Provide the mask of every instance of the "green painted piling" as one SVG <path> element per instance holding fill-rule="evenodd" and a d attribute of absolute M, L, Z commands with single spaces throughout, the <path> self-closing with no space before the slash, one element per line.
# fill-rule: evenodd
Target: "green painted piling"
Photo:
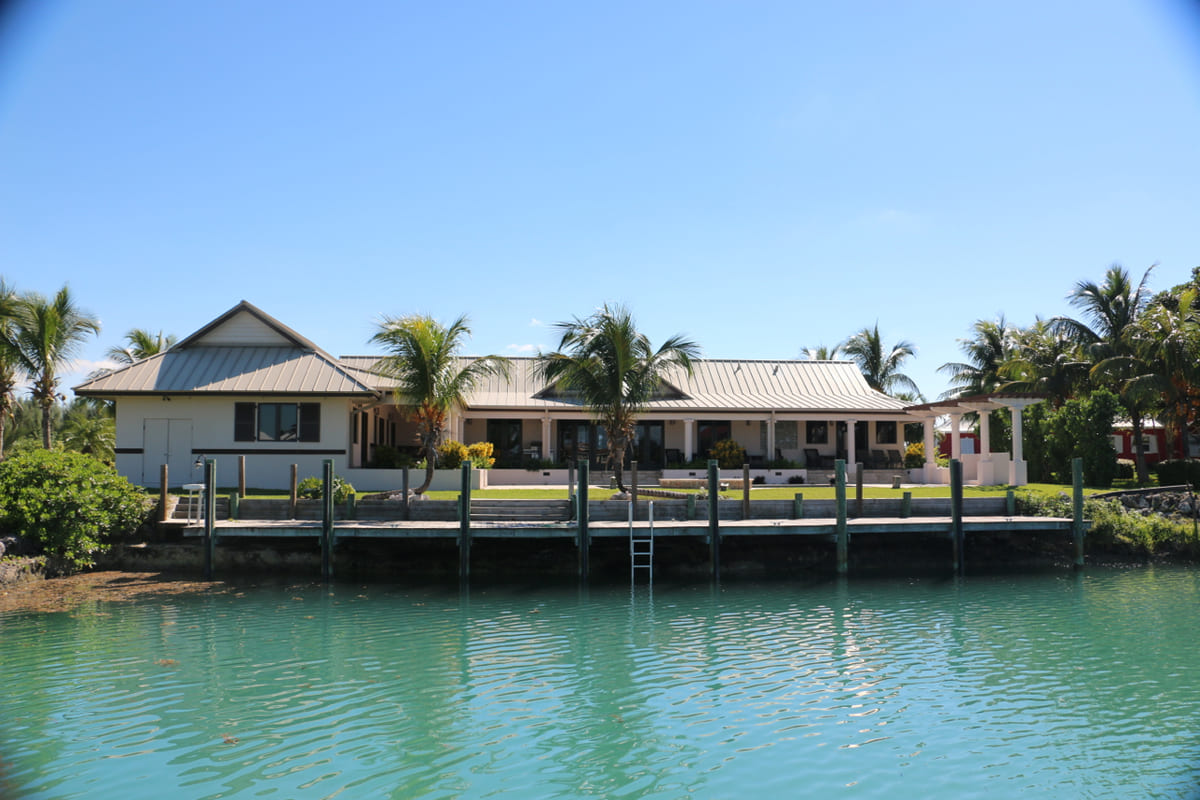
<path fill-rule="evenodd" d="M 321 539 L 322 559 L 322 576 L 325 581 L 333 578 L 333 541 L 334 497 L 333 484 L 334 474 L 334 463 L 332 459 L 323 459 L 322 529 Z"/>
<path fill-rule="evenodd" d="M 346 519 L 353 520 L 357 519 L 357 496 L 351 493 L 346 502 L 345 513 Z"/>
<path fill-rule="evenodd" d="M 743 479 L 743 499 L 742 518 L 748 521 L 751 517 L 750 494 L 751 490 L 750 475 L 750 468 L 748 463 L 744 463 L 742 471 Z"/>
<path fill-rule="evenodd" d="M 588 499 L 589 465 L 586 458 L 579 458 L 578 463 L 578 489 L 576 494 L 578 503 L 578 533 L 577 537 L 578 559 L 578 569 L 581 580 L 588 577 L 589 567 L 590 533 L 588 527 L 589 520 Z"/>
<path fill-rule="evenodd" d="M 837 574 L 844 575 L 848 572 L 848 542 L 846 475 L 846 463 L 844 459 L 837 459 L 835 463 L 835 493 L 836 515 L 837 569 Z"/>
<path fill-rule="evenodd" d="M 228 499 L 229 511 L 229 519 L 234 520 L 238 519 L 239 514 L 240 496 L 237 492 L 231 492 Z"/>
<path fill-rule="evenodd" d="M 1072 528 L 1074 551 L 1074 568 L 1078 570 L 1084 567 L 1084 557 L 1085 525 L 1083 509 L 1084 505 L 1082 459 L 1077 457 L 1072 460 L 1073 488 L 1073 519 Z"/>
<path fill-rule="evenodd" d="M 855 466 L 856 486 L 856 507 L 855 514 L 856 518 L 861 518 L 864 513 L 864 466 L 862 462 L 858 462 Z"/>
<path fill-rule="evenodd" d="M 962 573 L 964 569 L 965 559 L 965 543 L 963 521 L 963 481 L 962 464 L 958 459 L 952 459 L 950 465 L 951 492 L 953 559 L 955 571 Z"/>
<path fill-rule="evenodd" d="M 901 501 L 900 518 L 907 518 L 911 516 L 912 500 L 912 491 L 905 491 L 902 495 Z"/>
<path fill-rule="evenodd" d="M 459 537 L 459 572 L 460 580 L 466 581 L 469 577 L 471 540 L 470 515 L 471 473 L 471 462 L 465 461 L 461 466 L 460 518 Z"/>
<path fill-rule="evenodd" d="M 793 519 L 804 519 L 804 502 L 803 493 L 795 493 L 793 501 Z"/>
<path fill-rule="evenodd" d="M 1014 491 L 1010 489 L 1006 493 L 1006 510 L 1008 518 L 1016 515 L 1016 504 Z"/>
<path fill-rule="evenodd" d="M 720 483 L 719 466 L 717 460 L 709 460 L 707 469 L 708 487 L 709 536 L 711 569 L 714 580 L 719 580 L 720 574 L 720 544 L 719 521 L 719 497 Z"/>
<path fill-rule="evenodd" d="M 689 494 L 686 500 L 687 506 L 687 520 L 695 520 L 697 515 L 697 508 L 696 495 L 692 494 Z"/>
<path fill-rule="evenodd" d="M 207 459 L 204 464 L 204 527 L 205 549 L 204 578 L 210 581 L 213 577 L 217 537 L 215 530 L 215 494 L 216 482 L 215 473 L 216 463 L 214 459 Z"/>

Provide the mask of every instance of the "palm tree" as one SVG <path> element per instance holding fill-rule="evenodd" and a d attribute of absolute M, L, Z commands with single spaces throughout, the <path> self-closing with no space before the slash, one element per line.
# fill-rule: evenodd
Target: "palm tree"
<path fill-rule="evenodd" d="M 1008 378 L 1008 382 L 1000 387 L 1008 391 L 1036 392 L 1048 395 L 1050 403 L 1057 409 L 1086 385 L 1088 378 L 1088 365 L 1081 363 L 1078 345 L 1061 332 L 1050 322 L 1039 317 L 1029 328 L 1013 331 L 1010 355 L 999 367 L 998 377 Z"/>
<path fill-rule="evenodd" d="M 825 361 L 838 360 L 842 353 L 842 344 L 836 344 L 830 348 L 823 344 L 814 347 L 807 347 L 802 349 L 800 359 L 805 360 L 816 360 Z"/>
<path fill-rule="evenodd" d="M 22 294 L 17 300 L 14 318 L 14 338 L 19 369 L 32 380 L 31 394 L 41 408 L 42 418 L 42 444 L 47 449 L 51 448 L 52 428 L 52 408 L 60 396 L 58 391 L 59 371 L 69 363 L 88 334 L 99 334 L 100 322 L 76 305 L 66 285 L 50 300 L 37 293 Z"/>
<path fill-rule="evenodd" d="M 1128 271 L 1118 265 L 1113 265 L 1106 271 L 1103 284 L 1080 280 L 1068 297 L 1071 304 L 1083 311 L 1084 321 L 1058 316 L 1051 322 L 1055 327 L 1080 345 L 1086 359 L 1091 365 L 1091 376 L 1123 396 L 1122 401 L 1129 415 L 1135 448 L 1138 482 L 1146 482 L 1144 443 L 1142 437 L 1145 397 L 1134 383 L 1132 392 L 1125 392 L 1125 384 L 1136 370 L 1131 359 L 1137 359 L 1139 322 L 1151 298 L 1147 288 L 1147 281 L 1154 267 L 1148 268 L 1136 288 L 1132 284 Z M 1105 367 L 1098 369 L 1099 365 L 1106 362 Z"/>
<path fill-rule="evenodd" d="M 850 337 L 840 346 L 843 354 L 856 363 L 870 387 L 886 394 L 899 390 L 919 395 L 920 391 L 912 379 L 900 371 L 903 362 L 915 355 L 915 346 L 903 339 L 885 353 L 877 323 L 873 329 L 865 328 Z"/>
<path fill-rule="evenodd" d="M 1013 332 L 1001 314 L 996 320 L 979 320 L 971 327 L 974 333 L 971 338 L 959 339 L 960 348 L 968 359 L 964 362 L 949 362 L 940 366 L 937 371 L 948 374 L 951 387 L 942 397 L 956 397 L 983 394 L 996 391 L 1006 382 L 1001 373 L 1001 366 L 1011 358 L 1013 347 Z"/>
<path fill-rule="evenodd" d="M 5 426 L 12 414 L 18 382 L 18 355 L 14 338 L 15 317 L 17 304 L 17 294 L 0 276 L 0 460 L 4 459 L 5 439 Z"/>
<path fill-rule="evenodd" d="M 90 455 L 109 464 L 113 463 L 115 450 L 115 420 L 111 410 L 106 407 L 97 407 L 80 399 L 75 401 L 65 415 L 59 433 L 61 442 L 70 450 Z"/>
<path fill-rule="evenodd" d="M 395 396 L 397 403 L 408 408 L 410 417 L 416 422 L 426 463 L 425 481 L 414 493 L 423 495 L 433 480 L 439 447 L 442 442 L 449 414 L 454 406 L 463 404 L 466 395 L 488 376 L 507 373 L 509 361 L 503 357 L 492 355 L 467 360 L 459 357 L 459 351 L 470 334 L 467 317 L 461 316 L 447 327 L 427 316 L 411 315 L 397 318 L 384 317 L 370 342 L 381 345 L 391 353 L 375 364 L 375 370 L 396 380 Z"/>
<path fill-rule="evenodd" d="M 556 324 L 561 336 L 557 351 L 538 356 L 538 372 L 563 391 L 576 393 L 604 429 L 608 440 L 608 467 L 613 470 L 619 491 L 625 492 L 622 471 L 627 450 L 635 435 L 638 417 L 663 383 L 668 370 L 678 367 L 691 374 L 693 359 L 699 356 L 699 345 L 678 335 L 671 337 L 655 350 L 646 336 L 638 331 L 631 313 L 623 306 L 605 305 L 590 316 Z"/>
<path fill-rule="evenodd" d="M 161 329 L 156 335 L 144 329 L 134 328 L 125 334 L 127 344 L 125 348 L 114 346 L 107 351 L 107 356 L 121 365 L 131 364 L 169 349 L 176 343 L 177 337 L 173 334 L 164 336 Z"/>

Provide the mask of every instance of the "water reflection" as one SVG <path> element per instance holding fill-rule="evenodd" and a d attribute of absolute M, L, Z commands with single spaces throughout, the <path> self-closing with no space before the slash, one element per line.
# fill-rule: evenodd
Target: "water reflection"
<path fill-rule="evenodd" d="M 16 683 L 0 699 L 0 789 L 21 797 L 160 796 L 164 786 L 178 786 L 187 797 L 290 796 L 729 797 L 753 785 L 762 795 L 825 794 L 890 797 L 919 785 L 923 796 L 1146 796 L 1185 797 L 1196 782 L 1195 726 L 1200 700 L 1190 673 L 1200 653 L 1192 623 L 1200 606 L 1200 579 L 1192 570 L 1144 570 L 1047 576 L 888 580 L 837 579 L 807 584 L 496 588 L 406 590 L 380 585 L 250 587 L 240 594 L 85 607 L 69 614 L 0 615 L 0 668 Z"/>

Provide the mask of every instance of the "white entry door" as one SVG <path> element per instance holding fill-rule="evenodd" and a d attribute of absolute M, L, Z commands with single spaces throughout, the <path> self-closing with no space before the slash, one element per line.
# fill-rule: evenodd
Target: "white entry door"
<path fill-rule="evenodd" d="M 180 486 L 187 483 L 199 482 L 202 478 L 198 470 L 193 470 L 192 443 L 192 420 L 182 419 L 145 419 L 144 424 L 142 484 L 146 486 L 158 486 L 161 464 L 168 464 L 168 481 L 171 486 Z"/>

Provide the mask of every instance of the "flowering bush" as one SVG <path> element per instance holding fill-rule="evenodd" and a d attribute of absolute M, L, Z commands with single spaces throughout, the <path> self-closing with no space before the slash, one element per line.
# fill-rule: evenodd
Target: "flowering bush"
<path fill-rule="evenodd" d="M 739 444 L 731 439 L 724 439 L 715 443 L 711 450 L 711 457 L 718 461 L 719 468 L 726 469 L 736 469 L 746 463 L 746 453 L 744 448 Z"/>
<path fill-rule="evenodd" d="M 448 440 L 438 447 L 438 454 L 437 467 L 444 469 L 456 469 L 460 467 L 463 462 L 469 458 L 468 449 L 465 445 L 458 441 L 454 440 Z"/>
<path fill-rule="evenodd" d="M 482 469 L 488 469 L 492 467 L 495 462 L 495 458 L 493 457 L 494 447 L 493 443 L 484 441 L 473 443 L 466 448 L 467 457 L 475 468 Z"/>
<path fill-rule="evenodd" d="M 925 461 L 925 451 L 923 442 L 911 442 L 906 447 L 904 461 L 904 467 L 910 469 L 922 467 Z"/>

